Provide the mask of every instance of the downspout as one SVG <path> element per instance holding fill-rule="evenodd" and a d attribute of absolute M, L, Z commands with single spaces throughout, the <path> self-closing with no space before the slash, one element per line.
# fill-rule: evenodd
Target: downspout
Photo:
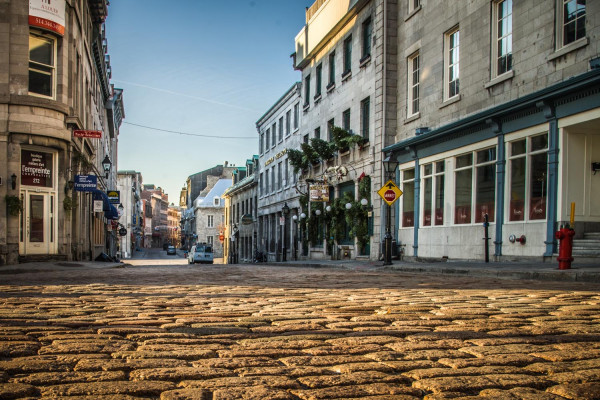
<path fill-rule="evenodd" d="M 420 168 L 419 159 L 416 155 L 416 151 L 413 150 L 413 156 L 415 160 L 415 169 L 414 192 L 414 214 L 413 218 L 414 222 L 414 228 L 413 245 L 414 257 L 417 258 L 418 256 L 419 229 L 420 225 Z"/>
<path fill-rule="evenodd" d="M 383 147 L 386 147 L 386 141 L 387 137 L 386 130 L 386 97 L 387 93 L 386 88 L 387 54 L 387 45 L 386 24 L 387 12 L 386 10 L 387 0 L 382 0 L 383 5 L 382 30 L 382 65 L 383 63 L 382 72 L 382 116 L 381 131 L 383 140 L 382 141 L 382 148 L 379 153 L 381 158 L 380 166 L 381 186 L 386 183 L 387 174 L 383 165 Z M 380 201 L 381 206 L 380 209 L 380 236 L 379 243 L 383 243 L 384 237 L 384 230 L 381 228 L 385 226 L 385 220 L 388 210 L 384 201 Z"/>

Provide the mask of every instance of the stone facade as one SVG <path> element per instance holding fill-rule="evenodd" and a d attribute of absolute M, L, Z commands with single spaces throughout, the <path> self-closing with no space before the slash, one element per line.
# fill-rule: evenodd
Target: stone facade
<path fill-rule="evenodd" d="M 45 258 L 74 259 L 94 259 L 101 251 L 116 256 L 116 238 L 111 222 L 114 209 L 107 201 L 105 191 L 116 188 L 117 146 L 118 132 L 124 113 L 122 91 L 111 86 L 103 22 L 107 13 L 107 2 L 103 0 L 78 2 L 62 1 L 52 2 L 64 25 L 47 25 L 43 28 L 28 24 L 29 17 L 36 3 L 10 0 L 0 4 L 0 53 L 7 56 L 0 58 L 0 165 L 2 182 L 0 197 L 13 203 L 13 213 L 0 215 L 0 264 L 16 263 L 20 260 Z M 98 179 L 96 195 L 73 190 L 76 175 L 96 175 Z M 74 136 L 76 129 L 100 132 L 100 140 Z M 103 200 L 105 213 L 93 213 L 93 196 Z M 111 160 L 111 167 L 105 176 L 102 160 Z"/>
<path fill-rule="evenodd" d="M 120 203 L 123 207 L 123 211 L 119 219 L 120 228 L 125 228 L 128 232 L 123 236 L 119 235 L 119 242 L 120 258 L 131 258 L 134 251 L 141 247 L 143 220 L 143 206 L 141 200 L 140 193 L 143 182 L 141 173 L 134 171 L 118 171 L 117 176 L 117 188 L 120 193 Z"/>

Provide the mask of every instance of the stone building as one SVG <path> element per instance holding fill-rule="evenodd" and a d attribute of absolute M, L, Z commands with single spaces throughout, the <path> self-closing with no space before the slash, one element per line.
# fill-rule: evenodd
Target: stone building
<path fill-rule="evenodd" d="M 151 230 L 151 242 L 149 247 L 160 248 L 169 241 L 168 226 L 168 211 L 169 203 L 168 196 L 161 187 L 157 187 L 153 184 L 144 184 L 142 193 L 141 194 L 142 199 L 146 200 L 146 207 L 150 204 L 150 209 L 151 213 L 146 213 L 146 228 L 150 222 Z"/>
<path fill-rule="evenodd" d="M 375 193 L 382 181 L 382 150 L 385 145 L 391 144 L 396 127 L 396 114 L 395 92 L 398 85 L 395 32 L 398 18 L 397 2 L 378 0 L 341 0 L 337 1 L 316 1 L 306 11 L 306 24 L 295 38 L 294 67 L 302 71 L 302 122 L 299 133 L 305 146 L 302 151 L 306 157 L 309 145 L 319 153 L 314 141 L 318 139 L 324 151 L 312 156 L 309 165 L 302 166 L 303 172 L 299 179 L 303 192 L 308 194 L 311 184 L 318 184 L 330 197 L 325 203 L 314 197 L 300 212 L 308 220 L 300 222 L 304 227 L 303 242 L 309 246 L 303 253 L 310 258 L 341 257 L 355 258 L 361 255 L 376 260 L 380 253 L 379 243 L 381 238 L 380 223 L 383 202 Z M 370 228 L 360 233 L 360 241 L 353 225 Z M 345 215 L 357 215 L 350 224 Z M 338 221 L 334 227 L 328 223 L 333 218 Z M 366 206 L 359 204 L 364 199 Z M 362 212 L 365 206 L 369 211 Z"/>
<path fill-rule="evenodd" d="M 293 249 L 297 249 L 298 244 L 291 217 L 300 215 L 299 193 L 296 189 L 298 182 L 298 175 L 291 166 L 287 152 L 288 148 L 297 149 L 302 142 L 301 129 L 301 83 L 297 82 L 257 121 L 256 126 L 259 137 L 258 171 L 256 171 L 258 184 L 257 190 L 258 194 L 257 214 L 258 218 L 258 239 L 256 245 L 257 250 L 268 255 L 269 260 L 278 260 L 282 258 L 283 248 L 286 248 L 286 258 L 293 257 Z M 283 216 L 282 210 L 286 203 L 291 212 L 288 216 Z M 281 228 L 282 216 L 285 229 Z M 282 237 L 285 236 L 285 245 Z"/>
<path fill-rule="evenodd" d="M 213 254 L 214 258 L 222 258 L 224 253 L 223 248 L 223 244 L 219 239 L 220 234 L 224 231 L 225 224 L 224 219 L 225 202 L 222 197 L 224 192 L 231 184 L 231 180 L 225 177 L 208 175 L 207 178 L 207 184 L 205 188 L 193 202 L 194 224 L 195 229 L 193 241 L 191 245 L 198 243 L 207 243 L 213 245 Z M 225 171 L 231 171 L 228 167 Z"/>
<path fill-rule="evenodd" d="M 115 256 L 116 238 L 112 229 L 112 219 L 117 216 L 114 207 L 109 203 L 105 192 L 116 188 L 117 144 L 119 129 L 124 114 L 122 90 L 113 88 L 110 82 L 111 72 L 104 29 L 108 0 L 71 1 L 9 0 L 0 4 L 0 55 L 0 183 L 0 199 L 9 212 L 0 214 L 0 264 L 15 263 L 20 260 L 54 258 L 72 260 L 92 259 L 102 252 Z M 94 176 L 87 185 L 79 186 L 78 175 Z M 93 199 L 102 201 L 99 212 L 94 212 Z M 107 172 L 101 165 L 106 162 Z M 97 178 L 96 186 L 91 182 Z"/>
<path fill-rule="evenodd" d="M 123 208 L 119 221 L 119 226 L 117 230 L 119 234 L 119 242 L 120 258 L 131 258 L 134 251 L 141 247 L 142 238 L 143 218 L 144 212 L 140 194 L 143 183 L 141 173 L 136 171 L 118 171 L 117 176 L 117 189 L 119 192 L 120 204 Z M 126 234 L 122 236 L 119 230 L 123 228 L 126 230 Z"/>
<path fill-rule="evenodd" d="M 181 232 L 180 228 L 181 214 L 181 208 L 172 204 L 168 208 L 168 242 L 177 248 L 181 247 Z"/>
<path fill-rule="evenodd" d="M 257 189 L 258 181 L 256 172 L 260 158 L 256 154 L 252 159 L 246 160 L 245 167 L 239 167 L 232 172 L 231 186 L 222 194 L 225 201 L 225 228 L 223 236 L 224 242 L 224 263 L 248 263 L 253 261 L 254 253 L 257 249 L 258 205 L 258 194 Z"/>
<path fill-rule="evenodd" d="M 425 2 L 400 2 L 397 38 L 389 37 L 398 42 L 398 79 L 407 83 L 397 87 L 398 121 L 394 144 L 386 147 L 383 152 L 400 162 L 397 181 L 404 193 L 398 204 L 398 237 L 406 247 L 407 256 L 484 260 L 483 223 L 489 221 L 489 254 L 499 260 L 524 257 L 549 258 L 558 250 L 554 232 L 574 217 L 576 240 L 600 231 L 600 175 L 595 173 L 600 167 L 600 3 L 592 1 L 550 0 L 515 2 L 510 0 L 457 2 L 432 0 Z M 579 256 L 588 255 L 582 242 L 580 251 Z M 600 241 L 592 244 L 598 250 Z M 571 214 L 572 202 L 576 210 Z"/>

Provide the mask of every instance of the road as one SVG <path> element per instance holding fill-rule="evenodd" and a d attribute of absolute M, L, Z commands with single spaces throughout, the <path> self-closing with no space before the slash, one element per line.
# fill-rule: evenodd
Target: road
<path fill-rule="evenodd" d="M 129 399 L 270 399 L 274 400 L 343 399 L 383 400 L 400 399 L 596 399 L 600 398 L 600 288 L 598 284 L 494 280 L 481 278 L 407 274 L 375 268 L 340 269 L 241 265 L 188 265 L 181 255 L 167 257 L 164 251 L 145 251 L 123 268 L 61 270 L 0 275 L 0 398 Z"/>

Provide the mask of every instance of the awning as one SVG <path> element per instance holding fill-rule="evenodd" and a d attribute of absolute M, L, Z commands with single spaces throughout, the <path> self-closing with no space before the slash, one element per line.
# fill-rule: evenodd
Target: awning
<path fill-rule="evenodd" d="M 96 189 L 92 191 L 92 195 L 94 200 L 103 200 L 103 209 L 106 219 L 118 220 L 119 218 L 118 212 L 116 208 L 111 204 L 107 194 L 103 191 Z"/>

